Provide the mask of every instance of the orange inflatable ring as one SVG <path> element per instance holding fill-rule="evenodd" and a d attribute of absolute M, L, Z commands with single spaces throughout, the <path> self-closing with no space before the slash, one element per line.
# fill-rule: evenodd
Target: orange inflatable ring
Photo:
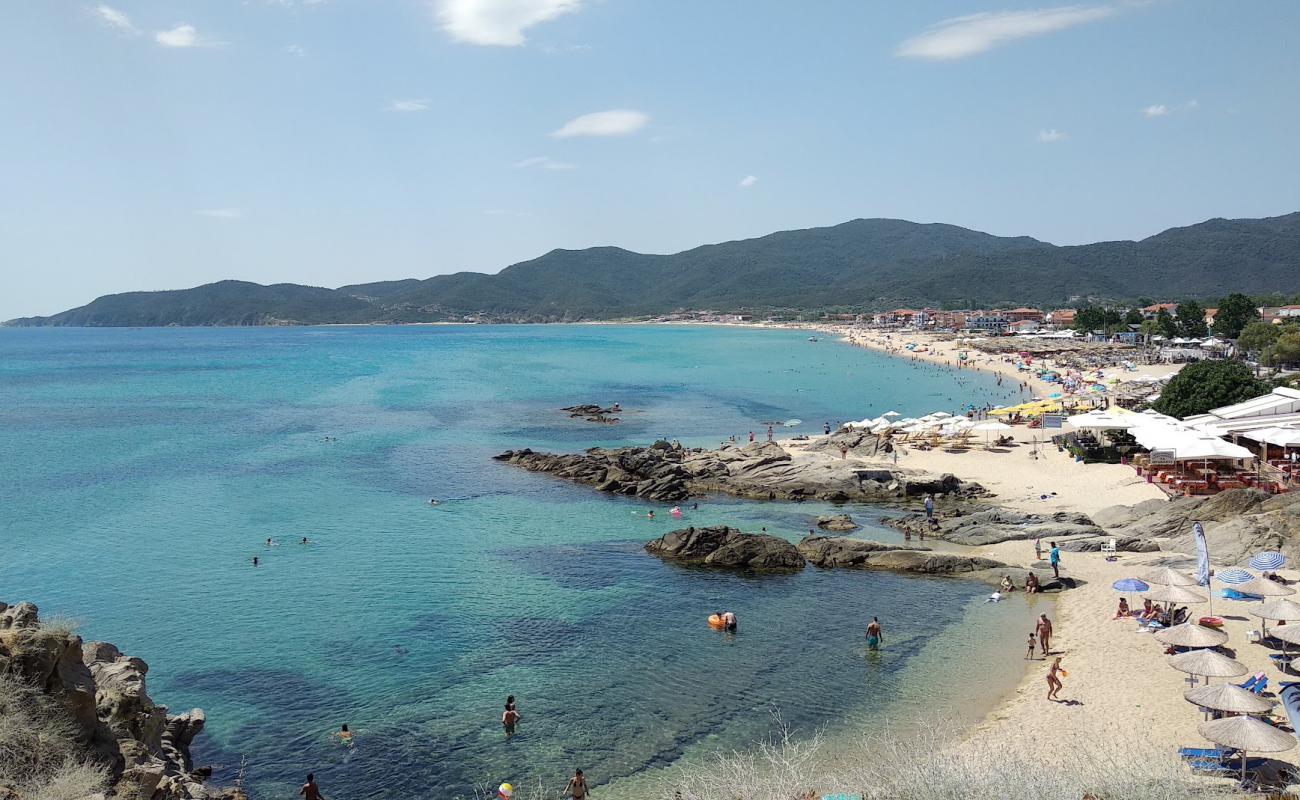
<path fill-rule="evenodd" d="M 1221 618 L 1209 616 L 1199 618 L 1198 622 L 1201 626 L 1213 628 L 1220 628 L 1224 625 L 1224 621 Z"/>
<path fill-rule="evenodd" d="M 710 628 L 717 629 L 724 629 L 725 624 L 720 616 L 716 614 L 713 614 L 708 617 L 708 624 Z"/>

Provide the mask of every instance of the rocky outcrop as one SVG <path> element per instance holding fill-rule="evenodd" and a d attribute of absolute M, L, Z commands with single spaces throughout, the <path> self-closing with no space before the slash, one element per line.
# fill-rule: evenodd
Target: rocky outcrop
<path fill-rule="evenodd" d="M 839 515 L 824 516 L 818 517 L 816 521 L 817 527 L 827 531 L 840 532 L 850 532 L 858 529 L 860 526 L 855 523 L 849 514 L 837 514 Z"/>
<path fill-rule="evenodd" d="M 941 516 L 938 520 L 938 530 L 932 530 L 924 515 L 916 514 L 886 520 L 885 524 L 904 530 L 967 546 L 983 546 L 1007 541 L 1041 539 L 1047 541 L 1083 536 L 1097 537 L 1105 533 L 1085 514 L 1064 512 L 1042 515 L 1001 508 L 989 508 L 975 511 Z"/>
<path fill-rule="evenodd" d="M 695 449 L 660 441 L 650 446 L 614 449 L 594 448 L 581 453 L 558 455 L 525 450 L 509 451 L 496 456 L 496 460 L 594 487 L 600 491 L 662 502 L 677 502 L 715 492 L 756 499 L 800 501 L 814 499 L 836 502 L 898 503 L 926 494 L 942 495 L 951 500 L 980 496 L 986 492 L 977 484 L 964 483 L 953 476 L 873 467 L 836 459 L 795 457 L 775 443 L 751 443 L 744 446 L 726 445 L 716 450 Z"/>
<path fill-rule="evenodd" d="M 1204 528 L 1211 560 L 1220 565 L 1244 564 L 1255 553 L 1267 550 L 1278 550 L 1293 561 L 1300 558 L 1300 493 L 1273 495 L 1251 489 L 1232 489 L 1207 497 L 1178 498 L 1169 502 L 1151 501 L 1130 507 L 1114 507 L 1103 510 L 1096 515 L 1110 534 L 1118 537 L 1133 536 L 1160 539 L 1160 549 L 1183 553 L 1195 553 L 1192 524 L 1199 521 Z"/>
<path fill-rule="evenodd" d="M 772 535 L 747 533 L 725 526 L 697 527 L 673 531 L 645 545 L 646 551 L 664 558 L 687 564 L 733 569 L 754 570 L 796 570 L 804 568 L 804 559 L 794 545 L 783 539 Z"/>
<path fill-rule="evenodd" d="M 908 550 L 914 552 L 929 552 L 929 548 L 890 545 L 874 541 L 844 537 L 822 536 L 807 536 L 798 544 L 798 551 L 807 561 L 815 566 L 824 568 L 839 567 L 863 567 L 876 554 L 889 551 Z"/>
<path fill-rule="evenodd" d="M 805 451 L 822 453 L 838 458 L 846 449 L 848 454 L 864 458 L 882 457 L 892 452 L 894 445 L 887 440 L 861 430 L 850 428 L 843 428 L 827 436 L 818 437 L 805 447 Z"/>
<path fill-rule="evenodd" d="M 1160 551 L 1160 547 L 1158 543 L 1152 540 L 1138 537 L 1103 537 L 1099 538 L 1077 539 L 1058 542 L 1058 548 L 1063 551 L 1076 552 L 1100 552 L 1109 541 L 1113 538 L 1116 544 L 1115 551 L 1120 552 L 1147 553 Z"/>
<path fill-rule="evenodd" d="M 570 418 L 580 418 L 590 422 L 605 424 L 616 424 L 621 421 L 616 415 L 622 410 L 617 404 L 607 408 L 594 404 L 583 404 L 560 409 L 569 413 Z"/>
<path fill-rule="evenodd" d="M 0 671 L 38 689 L 41 693 L 56 701 L 85 750 L 86 759 L 105 768 L 111 781 L 110 795 L 131 800 L 244 800 L 239 790 L 218 790 L 203 784 L 208 771 L 193 769 L 189 746 L 204 724 L 203 712 L 198 708 L 177 716 L 168 716 L 166 707 L 154 703 L 146 691 L 147 664 L 142 660 L 124 655 L 111 644 L 97 642 L 85 643 L 72 632 L 40 623 L 37 608 L 29 602 L 10 607 L 0 602 Z M 0 786 L 0 797 L 7 787 Z"/>

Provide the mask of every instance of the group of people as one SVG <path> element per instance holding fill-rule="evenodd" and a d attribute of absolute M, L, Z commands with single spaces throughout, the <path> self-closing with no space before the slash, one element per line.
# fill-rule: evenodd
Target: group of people
<path fill-rule="evenodd" d="M 274 547 L 279 545 L 269 536 L 265 541 L 265 546 L 268 548 Z M 259 556 L 252 556 L 252 566 L 259 567 L 261 562 Z M 311 543 L 308 537 L 304 536 L 297 542 L 301 545 L 306 545 Z"/>

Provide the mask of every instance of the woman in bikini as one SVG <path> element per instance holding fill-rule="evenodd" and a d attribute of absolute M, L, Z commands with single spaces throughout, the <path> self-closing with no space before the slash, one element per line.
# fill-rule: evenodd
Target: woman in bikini
<path fill-rule="evenodd" d="M 1056 657 L 1053 661 L 1046 676 L 1046 680 L 1049 688 L 1047 698 L 1052 701 L 1060 700 L 1057 696 L 1063 685 L 1057 674 L 1065 672 L 1060 668 L 1061 657 Z"/>

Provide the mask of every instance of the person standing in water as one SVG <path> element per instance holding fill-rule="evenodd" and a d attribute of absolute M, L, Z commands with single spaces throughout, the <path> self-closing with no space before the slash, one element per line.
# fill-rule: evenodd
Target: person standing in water
<path fill-rule="evenodd" d="M 260 563 L 259 558 L 255 555 L 252 559 L 252 564 L 254 567 L 258 567 Z"/>
<path fill-rule="evenodd" d="M 512 737 L 515 733 L 516 723 L 520 720 L 520 716 L 515 709 L 512 701 L 508 699 L 501 720 L 507 738 Z"/>
<path fill-rule="evenodd" d="M 868 649 L 873 650 L 878 650 L 883 641 L 883 633 L 882 628 L 878 621 L 878 617 L 873 616 L 872 620 L 868 625 L 866 629 L 866 640 Z"/>
<path fill-rule="evenodd" d="M 588 794 L 588 789 L 583 770 L 579 768 L 575 770 L 575 774 L 571 777 L 562 793 L 562 797 L 570 797 L 574 800 L 584 800 Z"/>
<path fill-rule="evenodd" d="M 771 443 L 773 440 L 773 428 L 770 424 L 767 428 L 767 442 Z"/>
<path fill-rule="evenodd" d="M 721 617 L 724 629 L 729 632 L 735 632 L 737 629 L 737 617 L 733 612 L 727 611 L 722 614 Z"/>
<path fill-rule="evenodd" d="M 315 781 L 313 773 L 309 773 L 306 778 L 306 782 L 300 790 L 299 794 L 304 797 L 304 800 L 326 800 Z"/>

